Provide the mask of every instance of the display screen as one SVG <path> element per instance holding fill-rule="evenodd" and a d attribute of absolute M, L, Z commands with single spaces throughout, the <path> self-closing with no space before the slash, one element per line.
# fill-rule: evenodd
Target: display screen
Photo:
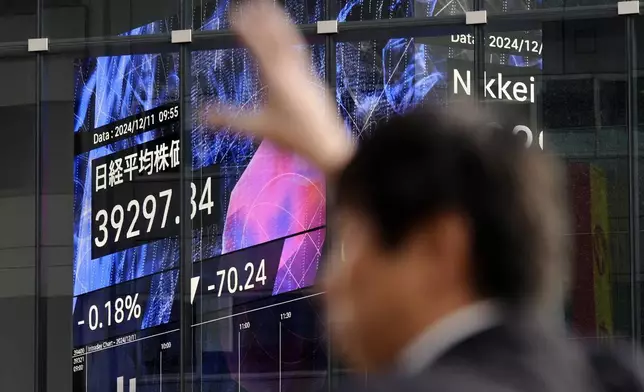
<path fill-rule="evenodd" d="M 263 391 L 268 384 L 285 391 L 318 390 L 327 385 L 327 350 L 317 304 L 320 293 L 312 289 L 318 274 L 325 237 L 326 195 L 324 176 L 304 160 L 264 142 L 204 127 L 200 114 L 214 104 L 234 105 L 247 110 L 257 109 L 265 100 L 265 88 L 260 84 L 258 69 L 245 49 L 228 49 L 191 53 L 190 112 L 179 103 L 179 53 L 170 53 L 84 58 L 75 62 L 74 251 L 74 277 L 72 370 L 74 391 L 179 391 L 180 323 L 179 281 L 181 213 L 181 169 L 187 174 L 190 199 L 185 202 L 192 238 L 187 245 L 192 250 L 190 301 L 192 308 L 193 370 L 188 380 L 200 390 Z M 311 73 L 320 81 L 319 90 L 324 92 L 324 46 L 307 47 L 312 64 Z M 190 129 L 190 162 L 182 162 L 180 128 L 183 121 Z M 213 28 L 227 12 L 211 7 L 203 28 Z M 159 21 L 127 33 L 162 32 L 165 25 Z"/>
<path fill-rule="evenodd" d="M 355 138 L 359 139 L 373 131 L 381 123 L 396 115 L 400 115 L 420 105 L 430 104 L 444 107 L 458 102 L 472 99 L 477 82 L 482 86 L 482 100 L 488 110 L 496 112 L 518 136 L 526 139 L 526 145 L 537 145 L 541 134 L 536 120 L 540 88 L 541 60 L 539 56 L 524 55 L 495 47 L 486 49 L 484 70 L 482 80 L 474 80 L 473 35 L 467 31 L 441 36 L 393 38 L 386 40 L 340 42 L 336 44 L 336 78 L 337 82 L 336 97 L 341 115 L 346 127 L 351 130 Z M 539 31 L 523 32 L 525 42 L 537 39 Z"/>
<path fill-rule="evenodd" d="M 484 76 L 478 81 L 474 79 L 474 49 L 472 31 L 455 29 L 443 35 L 340 42 L 336 43 L 336 99 L 340 116 L 345 126 L 357 140 L 364 138 L 389 119 L 403 114 L 418 106 L 429 105 L 447 107 L 461 101 L 471 100 L 477 83 L 484 88 L 480 100 L 486 108 L 500 115 L 502 126 L 524 140 L 527 148 L 543 148 L 543 135 L 537 117 L 541 69 L 541 57 L 493 47 L 485 50 Z M 341 362 L 333 372 L 339 383 L 350 374 L 367 384 L 367 390 L 377 377 L 371 377 L 360 369 L 351 368 Z M 526 40 L 540 39 L 540 31 L 520 32 Z M 396 159 L 397 154 L 392 153 L 386 160 Z M 389 161 L 393 167 L 397 164 L 393 161 Z"/>
<path fill-rule="evenodd" d="M 74 148 L 74 277 L 72 371 L 74 392 L 178 391 L 180 386 L 180 246 L 191 249 L 190 289 L 192 370 L 186 380 L 198 391 L 321 391 L 329 389 L 329 355 L 318 303 L 322 293 L 314 289 L 321 267 L 326 231 L 326 190 L 323 175 L 305 161 L 264 141 L 255 141 L 225 131 L 204 127 L 201 115 L 214 105 L 230 105 L 249 110 L 259 109 L 266 99 L 266 88 L 261 84 L 258 68 L 247 50 L 237 48 L 191 52 L 189 81 L 179 79 L 179 53 L 161 53 L 85 58 L 75 61 Z M 472 94 L 473 42 L 468 30 L 438 36 L 336 43 L 335 93 L 340 117 L 357 139 L 372 131 L 379 122 L 428 101 L 443 106 Z M 486 51 L 485 100 L 490 106 L 511 107 L 516 119 L 513 125 L 533 145 L 539 140 L 538 124 L 533 121 L 538 93 L 542 45 L 539 31 L 490 34 Z M 306 47 L 320 91 L 325 90 L 325 45 Z M 217 29 L 226 23 L 227 10 L 211 6 L 203 8 L 202 29 Z M 320 17 L 320 2 L 310 2 L 306 9 L 290 6 L 290 15 L 302 23 Z M 186 174 L 190 197 L 185 206 L 187 222 L 181 222 L 181 171 Z M 154 22 L 126 34 L 165 32 L 164 22 Z M 190 84 L 189 108 L 178 102 L 181 83 Z M 341 20 L 363 5 L 349 2 L 340 11 Z M 189 130 L 190 146 L 181 146 L 182 122 Z M 192 236 L 180 244 L 182 223 L 188 226 Z M 183 148 L 190 148 L 190 162 L 181 161 Z"/>

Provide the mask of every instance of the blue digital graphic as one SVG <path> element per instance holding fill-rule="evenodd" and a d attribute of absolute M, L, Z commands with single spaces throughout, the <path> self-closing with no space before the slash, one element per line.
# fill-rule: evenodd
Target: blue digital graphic
<path fill-rule="evenodd" d="M 427 37 L 393 38 L 386 40 L 343 42 L 336 43 L 336 98 L 339 114 L 345 125 L 355 138 L 359 139 L 375 129 L 377 125 L 393 116 L 402 114 L 420 105 L 427 104 L 445 106 L 458 99 L 453 93 L 453 70 L 458 69 L 464 74 L 468 71 L 472 72 L 474 56 L 473 45 L 454 44 L 449 35 L 440 37 Z M 487 51 L 485 69 L 491 74 L 502 69 L 516 69 L 511 75 L 532 75 L 540 72 L 542 65 L 541 57 L 537 55 L 520 55 L 493 49 Z M 514 42 L 529 41 L 534 44 L 540 44 L 540 30 L 521 36 Z"/>
<path fill-rule="evenodd" d="M 385 121 L 392 116 L 404 113 L 428 100 L 435 104 L 445 105 L 449 101 L 448 80 L 448 62 L 465 58 L 464 65 L 470 52 L 466 49 L 456 50 L 450 60 L 447 46 L 418 44 L 414 38 L 389 39 L 384 44 L 375 41 L 345 42 L 336 44 L 337 57 L 336 74 L 337 85 L 336 96 L 341 116 L 348 128 L 356 138 L 361 138 L 363 134 L 371 132 L 381 121 Z"/>
<path fill-rule="evenodd" d="M 178 99 L 179 82 L 178 78 L 179 56 L 174 53 L 107 57 L 79 61 L 77 65 L 75 132 L 83 132 Z M 168 238 L 95 259 L 90 258 L 91 240 L 91 161 L 111 153 L 150 141 L 162 135 L 162 131 L 155 130 L 75 156 L 74 257 L 74 295 L 80 294 L 157 272 L 177 267 L 179 256 L 179 244 L 177 238 Z M 215 103 L 238 105 L 248 110 L 257 109 L 264 99 L 257 68 L 253 63 L 250 55 L 245 49 L 227 49 L 193 53 L 191 102 L 195 113 Z M 222 179 L 222 194 L 218 195 L 221 205 L 227 205 L 230 194 L 256 149 L 251 140 L 223 132 L 213 132 L 203 127 L 199 117 L 196 113 L 193 117 L 192 143 L 194 171 L 218 163 L 227 174 Z M 193 247 L 194 261 L 215 256 L 223 251 L 221 233 L 210 233 L 204 228 L 204 233 L 195 233 Z M 324 49 L 321 45 L 310 48 L 314 75 L 323 77 Z"/>
<path fill-rule="evenodd" d="M 323 319 L 313 296 L 300 289 L 312 286 L 316 281 L 326 234 L 326 186 L 324 176 L 300 158 L 286 153 L 265 141 L 255 141 L 221 129 L 211 129 L 203 124 L 203 115 L 222 104 L 246 111 L 259 110 L 265 102 L 267 90 L 261 83 L 260 71 L 250 52 L 242 47 L 190 52 L 189 81 L 179 79 L 179 52 L 98 57 L 76 60 L 74 132 L 91 134 L 95 129 L 165 105 L 179 105 L 181 83 L 189 83 L 189 107 L 181 107 L 181 121 L 190 127 L 191 160 L 187 173 L 196 189 L 191 208 L 214 215 L 218 221 L 192 225 L 191 251 L 194 268 L 191 278 L 199 282 L 191 298 L 196 305 L 193 329 L 203 338 L 195 351 L 201 358 L 199 376 L 211 384 L 207 388 L 238 390 L 240 372 L 274 372 L 280 362 L 274 335 L 284 327 L 285 355 L 291 356 L 285 370 L 318 372 L 319 378 L 290 380 L 293 390 L 321 390 L 326 387 L 326 341 L 318 323 Z M 88 385 L 74 369 L 74 391 L 80 392 L 116 390 L 134 379 L 139 390 L 157 390 L 155 375 L 179 368 L 179 282 L 180 241 L 177 235 L 158 236 L 98 253 L 92 259 L 92 247 L 96 239 L 96 209 L 110 209 L 112 220 L 119 219 L 111 207 L 92 207 L 92 193 L 95 188 L 95 164 L 160 141 L 176 141 L 180 126 L 179 121 L 84 151 L 78 151 L 74 158 L 74 311 L 75 349 L 131 334 L 143 342 L 107 350 L 73 354 L 92 366 L 92 379 Z M 335 43 L 333 47 L 313 45 L 298 49 L 306 51 L 321 94 L 328 88 L 324 81 L 329 70 L 337 83 L 332 88 L 340 118 L 355 139 L 366 136 L 383 121 L 426 103 L 446 106 L 454 101 L 452 71 L 473 69 L 473 46 L 452 44 L 448 35 L 441 37 L 410 37 Z M 468 8 L 467 2 L 444 0 L 413 1 L 407 0 L 339 0 L 338 21 L 438 16 L 462 13 Z M 252 262 L 256 271 L 266 261 L 266 287 L 236 295 L 238 285 L 227 282 L 226 293 L 219 297 L 221 271 Z M 218 30 L 230 28 L 229 14 L 239 3 L 219 0 L 199 6 L 195 29 Z M 285 9 L 295 23 L 308 24 L 324 19 L 325 3 L 321 0 L 286 0 Z M 490 69 L 497 66 L 541 71 L 541 56 L 490 51 L 485 64 Z M 170 32 L 170 22 L 157 21 L 123 34 L 133 36 Z M 283 299 L 288 298 L 298 318 L 279 320 Z M 335 49 L 335 69 L 325 69 L 325 51 Z M 266 390 L 261 381 L 245 381 L 243 389 L 250 391 Z M 118 300 L 126 318 L 120 325 L 113 324 Z M 262 327 L 256 331 L 236 331 L 237 325 L 249 322 Z M 228 316 L 233 317 L 236 332 L 231 334 Z M 217 304 L 203 310 L 204 298 Z M 151 205 L 140 202 L 141 214 L 149 210 Z M 246 349 L 245 363 L 240 360 L 241 349 Z M 173 214 L 167 221 L 179 225 Z M 247 275 L 238 275 L 245 285 Z M 157 200 L 157 211 L 164 209 Z"/>

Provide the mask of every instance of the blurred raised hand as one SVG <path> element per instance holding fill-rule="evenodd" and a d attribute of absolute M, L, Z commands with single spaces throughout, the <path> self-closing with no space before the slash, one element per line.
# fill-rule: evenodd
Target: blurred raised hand
<path fill-rule="evenodd" d="M 248 3 L 234 16 L 237 20 L 233 28 L 253 54 L 259 64 L 262 80 L 268 89 L 268 98 L 264 108 L 258 112 L 247 112 L 233 108 L 212 108 L 205 118 L 208 124 L 215 127 L 228 127 L 234 131 L 269 140 L 284 148 L 294 151 L 317 166 L 327 174 L 332 175 L 342 169 L 352 155 L 352 146 L 347 134 L 337 119 L 335 107 L 331 99 L 326 93 L 321 94 L 310 74 L 310 63 L 301 48 L 306 42 L 281 9 L 270 1 L 261 0 Z"/>

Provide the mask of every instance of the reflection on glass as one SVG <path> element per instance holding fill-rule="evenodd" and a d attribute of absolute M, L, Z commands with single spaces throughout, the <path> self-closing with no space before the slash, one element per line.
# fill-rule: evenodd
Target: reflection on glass
<path fill-rule="evenodd" d="M 304 290 L 315 283 L 325 237 L 326 194 L 323 176 L 303 160 L 264 141 L 255 146 L 249 139 L 205 128 L 199 118 L 193 121 L 193 165 L 195 179 L 207 180 L 209 167 L 217 166 L 218 175 L 211 180 L 217 183 L 216 208 L 221 209 L 221 220 L 217 226 L 196 228 L 193 243 L 193 305 L 195 321 L 192 332 L 195 340 L 194 387 L 200 391 L 212 390 L 283 391 L 322 390 L 326 384 L 327 363 L 321 316 L 317 315 L 318 292 Z M 252 111 L 259 109 L 265 100 L 266 89 L 260 84 L 258 68 L 245 48 L 192 53 L 192 106 L 195 111 L 206 110 L 213 105 L 224 105 Z M 317 78 L 322 93 L 324 72 L 324 48 L 320 46 L 306 47 L 312 63 L 311 73 Z"/>

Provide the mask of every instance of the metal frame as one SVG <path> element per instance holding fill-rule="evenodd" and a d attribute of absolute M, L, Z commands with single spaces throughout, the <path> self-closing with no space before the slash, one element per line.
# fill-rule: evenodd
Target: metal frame
<path fill-rule="evenodd" d="M 191 197 L 189 184 L 192 164 L 192 153 L 190 127 L 191 127 L 190 96 L 191 85 L 186 81 L 190 80 L 191 58 L 188 44 L 193 40 L 190 32 L 190 41 L 180 43 L 179 76 L 181 83 L 179 96 L 182 114 L 180 128 L 180 190 L 180 221 L 180 262 L 179 277 L 181 305 L 180 310 L 180 391 L 184 392 L 193 389 L 187 385 L 187 376 L 192 368 L 192 322 L 193 316 L 190 298 L 190 290 L 193 264 L 192 259 L 192 231 L 189 207 L 189 201 Z M 191 31 L 192 25 L 192 0 L 180 0 L 180 28 L 182 29 L 184 38 L 188 35 L 185 31 Z"/>
<path fill-rule="evenodd" d="M 637 49 L 635 41 L 635 26 L 640 4 L 634 0 L 604 5 L 558 8 L 510 12 L 502 14 L 487 14 L 484 0 L 472 0 L 472 11 L 462 15 L 428 18 L 415 18 L 336 23 L 337 5 L 334 0 L 327 0 L 323 20 L 316 24 L 298 26 L 310 42 L 326 44 L 326 80 L 332 93 L 336 87 L 335 43 L 342 40 L 365 39 L 380 35 L 389 37 L 418 36 L 447 28 L 463 29 L 469 25 L 475 36 L 474 55 L 474 80 L 480 80 L 484 69 L 484 43 L 486 23 L 492 23 L 497 27 L 521 25 L 523 30 L 532 23 L 580 19 L 625 18 L 627 47 L 629 158 L 629 202 L 631 286 L 632 307 L 631 311 L 632 331 L 636 345 L 641 341 L 639 276 L 640 272 L 639 215 L 639 197 L 637 119 Z M 43 56 L 64 53 L 76 53 L 80 56 L 107 55 L 176 51 L 179 44 L 181 89 L 180 94 L 185 120 L 181 125 L 181 147 L 188 146 L 190 123 L 189 107 L 190 51 L 233 47 L 237 44 L 231 31 L 192 31 L 192 0 L 178 0 L 180 7 L 180 30 L 169 34 L 128 37 L 111 37 L 67 39 L 47 39 L 43 26 L 43 0 L 37 0 L 36 40 L 26 42 L 0 43 L 0 57 L 33 55 L 36 62 L 36 115 L 35 124 L 36 144 L 35 153 L 36 171 L 34 179 L 36 192 L 35 213 L 35 316 L 34 343 L 35 349 L 34 392 L 47 392 L 47 320 L 41 248 L 42 172 L 42 86 Z M 180 271 L 181 275 L 181 391 L 190 390 L 186 384 L 192 353 L 190 346 L 192 340 L 190 322 L 192 318 L 189 293 L 192 264 L 190 242 L 183 240 L 181 247 Z M 191 229 L 188 223 L 189 212 L 182 202 L 181 234 L 183 239 L 189 238 Z M 474 94 L 478 101 L 482 98 L 482 86 L 475 82 Z M 190 172 L 184 169 L 181 174 L 182 185 L 190 181 Z M 189 148 L 182 148 L 182 162 L 190 162 Z M 189 198 L 189 186 L 183 186 L 182 200 Z M 329 386 L 333 383 L 331 370 L 329 370 Z M 330 246 L 331 239 L 328 235 L 325 247 Z"/>
<path fill-rule="evenodd" d="M 466 12 L 465 17 L 466 15 L 466 25 L 482 25 L 487 23 L 487 11 L 485 10 L 481 10 L 477 11 L 470 11 Z"/>
<path fill-rule="evenodd" d="M 631 331 L 636 348 L 641 345 L 642 338 L 641 315 L 641 293 L 639 285 L 640 267 L 640 244 L 639 240 L 640 230 L 639 219 L 640 215 L 639 208 L 640 199 L 639 178 L 639 153 L 638 130 L 638 95 L 637 86 L 638 78 L 637 65 L 636 20 L 634 15 L 625 16 L 626 32 L 627 82 L 628 95 L 627 100 L 628 150 L 629 192 L 628 198 L 629 202 L 629 231 L 631 287 Z M 635 355 L 636 360 L 640 359 L 640 355 Z"/>
<path fill-rule="evenodd" d="M 33 39 L 29 39 L 27 45 L 29 53 L 30 52 L 47 52 L 49 49 L 49 39 L 47 38 L 35 38 Z"/>
<path fill-rule="evenodd" d="M 618 14 L 621 15 L 627 15 L 638 14 L 640 13 L 639 6 L 640 8 L 639 1 L 635 0 L 631 0 L 633 1 L 622 1 L 618 2 Z"/>
<path fill-rule="evenodd" d="M 175 30 L 171 32 L 171 43 L 176 44 L 183 44 L 192 42 L 192 30 L 190 29 L 185 29 L 183 30 Z"/>

